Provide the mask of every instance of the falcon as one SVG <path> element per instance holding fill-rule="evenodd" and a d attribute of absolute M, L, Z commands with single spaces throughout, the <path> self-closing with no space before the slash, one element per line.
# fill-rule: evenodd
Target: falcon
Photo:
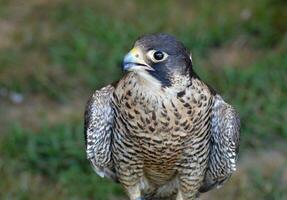
<path fill-rule="evenodd" d="M 239 116 L 233 107 L 224 101 L 222 97 L 208 85 L 204 83 L 194 71 L 191 57 L 185 46 L 172 35 L 162 34 L 145 35 L 136 41 L 131 51 L 124 57 L 122 67 L 127 73 L 116 83 L 108 85 L 98 90 L 92 95 L 87 104 L 85 114 L 85 133 L 87 158 L 91 163 L 97 174 L 120 183 L 124 188 L 130 200 L 154 200 L 158 199 L 167 200 L 189 200 L 196 199 L 199 194 L 220 186 L 227 180 L 236 169 L 236 162 L 238 157 L 240 124 Z"/>

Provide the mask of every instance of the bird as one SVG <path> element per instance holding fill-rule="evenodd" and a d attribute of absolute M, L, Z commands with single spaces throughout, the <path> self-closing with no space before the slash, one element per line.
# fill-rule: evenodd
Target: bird
<path fill-rule="evenodd" d="M 230 105 L 210 86 L 201 80 L 194 70 L 191 55 L 183 43 L 177 40 L 175 36 L 165 33 L 143 35 L 137 39 L 132 48 L 123 58 L 122 67 L 125 72 L 123 76 L 119 81 L 110 84 L 94 92 L 88 101 L 85 111 L 84 127 L 87 158 L 98 175 L 104 177 L 121 184 L 130 200 L 191 200 L 200 198 L 200 194 L 222 186 L 231 176 L 235 172 L 238 157 L 240 138 L 240 120 L 238 112 Z"/>

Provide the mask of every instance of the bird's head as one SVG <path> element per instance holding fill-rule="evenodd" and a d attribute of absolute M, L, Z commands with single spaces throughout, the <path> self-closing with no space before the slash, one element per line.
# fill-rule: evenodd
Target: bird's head
<path fill-rule="evenodd" d="M 140 38 L 135 42 L 134 46 L 130 52 L 124 57 L 123 64 L 123 69 L 127 71 L 132 71 L 142 77 L 153 82 L 157 82 L 164 87 L 169 87 L 185 78 L 189 77 L 192 70 L 192 63 L 191 58 L 187 50 L 181 42 L 180 42 L 174 37 L 168 34 L 156 34 L 152 35 L 146 35 Z"/>

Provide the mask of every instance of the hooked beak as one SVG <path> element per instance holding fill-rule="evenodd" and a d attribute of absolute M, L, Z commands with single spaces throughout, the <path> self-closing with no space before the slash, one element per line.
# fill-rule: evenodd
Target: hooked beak
<path fill-rule="evenodd" d="M 124 58 L 122 65 L 123 69 L 127 71 L 133 71 L 145 69 L 148 70 L 154 70 L 151 66 L 147 64 L 143 58 L 142 52 L 141 51 L 138 47 L 134 47 Z"/>

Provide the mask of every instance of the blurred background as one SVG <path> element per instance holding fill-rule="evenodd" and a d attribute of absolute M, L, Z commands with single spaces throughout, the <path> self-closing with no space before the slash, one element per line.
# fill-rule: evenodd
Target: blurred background
<path fill-rule="evenodd" d="M 142 34 L 160 32 L 171 32 L 190 49 L 193 55 L 194 69 L 203 79 L 223 95 L 225 99 L 237 108 L 242 120 L 242 134 L 240 158 L 238 170 L 229 182 L 223 188 L 204 195 L 203 199 L 216 199 L 238 200 L 251 199 L 278 200 L 287 199 L 287 4 L 285 0 L 242 0 L 238 1 L 222 0 L 215 1 L 185 0 L 174 1 L 126 0 L 122 1 L 112 0 L 0 0 L 0 199 L 41 200 L 57 199 L 62 200 L 70 199 L 123 200 L 127 199 L 119 186 L 96 176 L 85 157 L 83 131 L 83 115 L 85 103 L 94 90 L 119 79 L 122 75 L 119 63 L 127 51 L 131 48 L 134 41 Z"/>

